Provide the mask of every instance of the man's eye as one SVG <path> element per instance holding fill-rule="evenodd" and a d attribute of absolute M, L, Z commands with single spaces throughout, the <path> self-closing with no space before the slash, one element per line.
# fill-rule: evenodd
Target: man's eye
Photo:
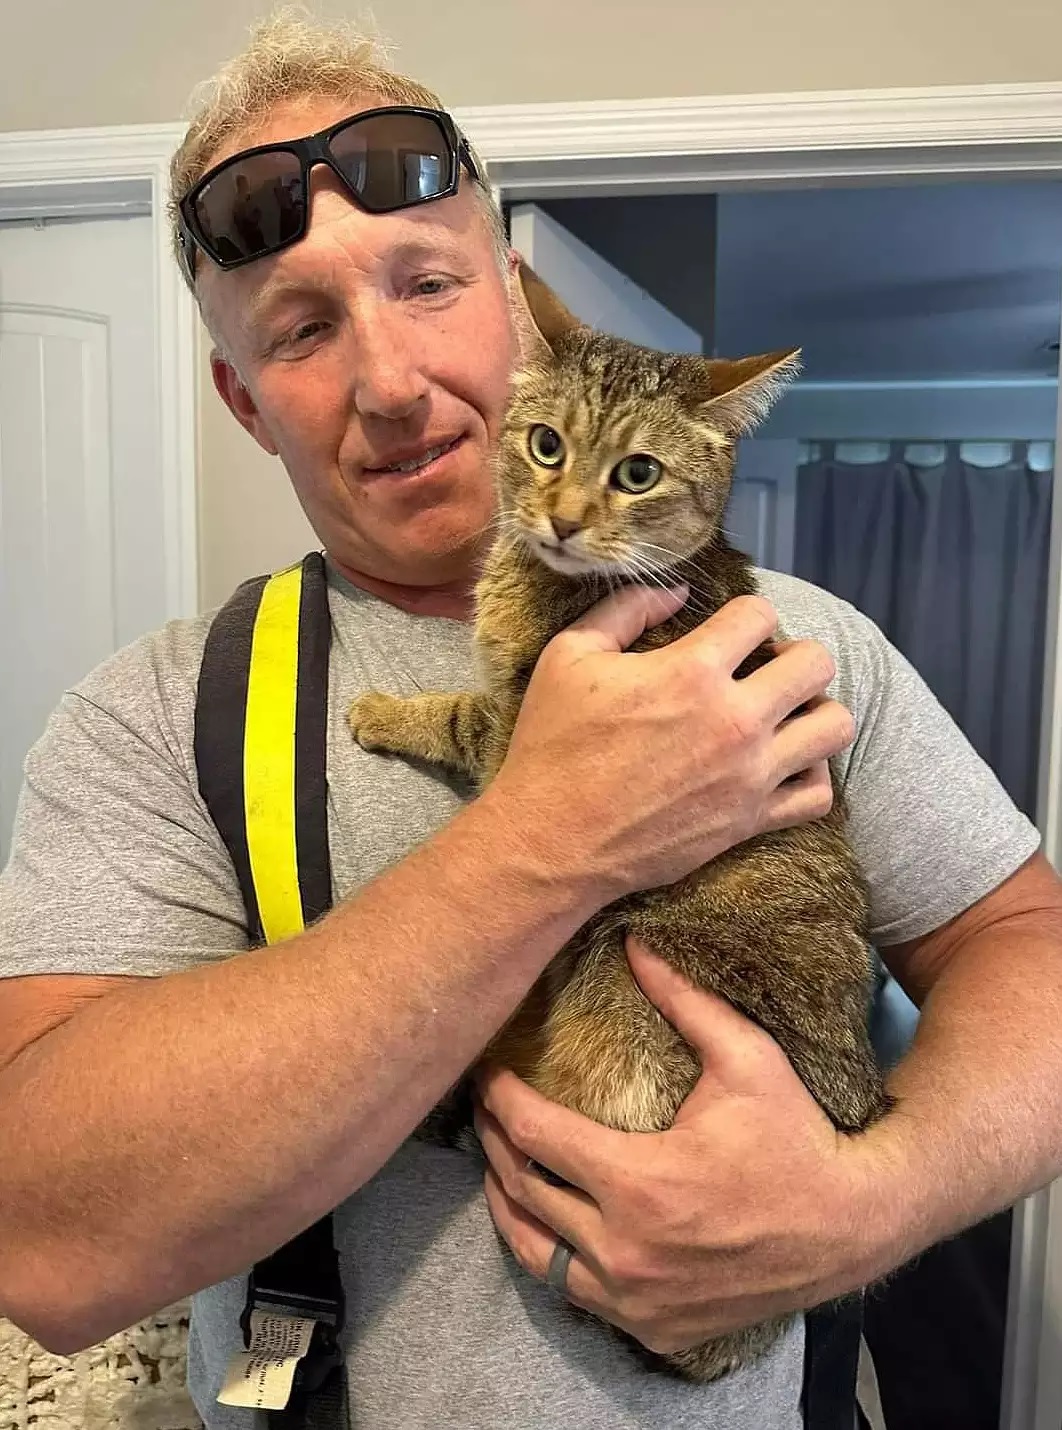
<path fill-rule="evenodd" d="M 431 275 L 415 280 L 412 291 L 418 296 L 435 296 L 445 291 L 452 286 L 452 280 L 444 276 L 438 275 Z"/>
<path fill-rule="evenodd" d="M 327 325 L 321 320 L 315 320 L 300 325 L 289 334 L 288 343 L 295 344 L 305 341 L 314 336 Z"/>

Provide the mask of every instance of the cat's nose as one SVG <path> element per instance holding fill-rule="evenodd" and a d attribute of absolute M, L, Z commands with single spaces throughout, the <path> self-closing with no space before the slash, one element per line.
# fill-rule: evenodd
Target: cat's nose
<path fill-rule="evenodd" d="M 562 542 L 582 528 L 582 522 L 570 520 L 551 515 L 550 523 L 558 539 Z"/>

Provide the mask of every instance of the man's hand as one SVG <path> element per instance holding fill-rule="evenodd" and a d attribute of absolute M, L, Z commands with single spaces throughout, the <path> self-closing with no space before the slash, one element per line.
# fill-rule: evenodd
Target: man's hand
<path fill-rule="evenodd" d="M 837 1134 L 771 1038 L 722 1000 L 695 988 L 665 963 L 631 941 L 629 960 L 643 991 L 699 1053 L 705 1071 L 671 1127 L 661 1134 L 629 1134 L 607 1129 L 542 1097 L 508 1071 L 490 1070 L 481 1077 L 477 1127 L 488 1161 L 486 1195 L 494 1220 L 523 1267 L 543 1279 L 559 1236 L 575 1249 L 567 1281 L 571 1300 L 622 1328 L 658 1353 L 678 1350 L 779 1314 L 810 1307 L 869 1282 L 891 1265 L 888 1229 L 870 1210 L 875 1171 L 859 1140 Z M 529 1163 L 529 1158 L 572 1185 L 556 1187 Z"/>
<path fill-rule="evenodd" d="M 513 844 L 523 841 L 552 876 L 581 877 L 594 889 L 597 907 L 628 892 L 672 882 L 754 834 L 825 815 L 833 799 L 826 762 L 854 738 L 853 718 L 839 703 L 821 698 L 835 671 L 826 649 L 812 641 L 786 643 L 771 662 L 741 680 L 734 673 L 749 654 L 777 633 L 777 613 L 759 596 L 738 597 L 687 635 L 663 648 L 636 654 L 625 651 L 648 627 L 660 623 L 678 608 L 683 597 L 631 586 L 593 608 L 552 640 L 541 654 L 526 693 L 505 762 L 483 798 L 512 809 Z"/>

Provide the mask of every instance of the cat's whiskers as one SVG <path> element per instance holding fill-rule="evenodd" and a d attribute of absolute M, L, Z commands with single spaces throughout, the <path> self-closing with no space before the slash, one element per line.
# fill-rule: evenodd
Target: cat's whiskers
<path fill-rule="evenodd" d="M 645 540 L 640 538 L 635 544 L 634 548 L 640 552 L 657 551 L 661 552 L 677 564 L 681 564 L 686 558 L 669 548 Z"/>
<path fill-rule="evenodd" d="M 670 591 L 674 589 L 674 580 L 665 580 L 651 567 L 647 566 L 643 563 L 632 559 L 627 564 L 628 571 L 639 584 L 663 591 Z M 702 611 L 696 601 L 688 598 L 685 604 L 688 609 L 699 615 L 708 613 Z"/>
<path fill-rule="evenodd" d="M 497 524 L 499 534 L 498 541 L 505 541 L 514 558 L 524 565 L 528 565 L 538 559 L 529 546 L 525 527 L 514 514 L 500 508 L 494 519 Z"/>
<path fill-rule="evenodd" d="M 682 578 L 690 587 L 692 592 L 703 596 L 707 596 L 707 589 L 690 580 L 689 571 L 681 572 L 669 563 L 667 564 L 647 555 L 648 550 L 663 552 L 679 568 L 690 559 L 668 548 L 639 539 L 632 549 L 660 575 L 673 585 Z"/>
<path fill-rule="evenodd" d="M 675 572 L 655 563 L 645 555 L 635 550 L 631 552 L 628 558 L 628 567 L 643 583 L 665 591 L 672 591 L 676 584 Z M 697 587 L 688 582 L 690 594 L 683 606 L 703 619 L 712 614 L 714 608 L 703 600 L 698 599 Z"/>

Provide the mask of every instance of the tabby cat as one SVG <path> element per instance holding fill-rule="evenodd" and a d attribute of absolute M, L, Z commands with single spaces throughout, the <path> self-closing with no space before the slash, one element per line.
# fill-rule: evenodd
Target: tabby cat
<path fill-rule="evenodd" d="M 687 582 L 691 598 L 677 614 L 640 638 L 632 649 L 649 649 L 675 640 L 732 598 L 757 589 L 751 562 L 728 543 L 719 527 L 733 473 L 736 439 L 765 415 L 775 394 L 797 371 L 796 351 L 728 361 L 653 352 L 582 326 L 529 269 L 519 275 L 530 316 L 532 352 L 516 376 L 495 466 L 502 526 L 477 587 L 476 645 L 484 686 L 481 691 L 400 698 L 373 692 L 356 700 L 349 715 L 354 736 L 363 747 L 437 762 L 471 776 L 482 789 L 500 768 L 533 666 L 548 640 L 621 581 Z M 866 1031 L 871 976 L 865 885 L 845 837 L 843 803 L 837 789 L 833 811 L 814 823 L 754 837 L 675 885 L 623 898 L 598 914 L 563 948 L 488 1051 L 544 1094 L 608 1126 L 633 1131 L 665 1130 L 701 1073 L 694 1052 L 639 992 L 624 954 L 624 936 L 631 932 L 698 984 L 724 996 L 773 1036 L 838 1129 L 861 1130 L 888 1106 Z M 693 1381 L 711 1381 L 754 1359 L 776 1339 L 789 1320 L 781 1317 L 656 1361 Z M 764 645 L 739 674 L 772 658 Z"/>

